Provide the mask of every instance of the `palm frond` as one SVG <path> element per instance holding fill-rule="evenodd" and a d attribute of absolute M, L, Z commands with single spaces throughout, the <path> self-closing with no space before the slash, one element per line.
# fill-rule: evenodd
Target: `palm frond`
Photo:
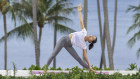
<path fill-rule="evenodd" d="M 13 7 L 16 13 L 19 14 L 20 14 L 26 18 L 31 19 L 32 18 L 32 14 L 31 10 L 32 12 L 32 7 L 30 3 L 28 1 L 22 0 L 22 2 L 18 3 L 20 2 L 15 2 L 13 3 Z"/>
<path fill-rule="evenodd" d="M 134 23 L 140 22 L 140 13 L 136 13 L 134 16 Z"/>
<path fill-rule="evenodd" d="M 140 12 L 140 4 L 137 6 L 130 5 L 126 12 L 130 11 L 131 9 L 134 13 L 135 11 Z"/>
<path fill-rule="evenodd" d="M 33 34 L 34 36 L 33 31 L 33 30 L 31 26 L 34 24 L 32 23 L 28 23 L 30 24 L 30 28 L 28 25 L 29 24 L 24 24 L 20 26 L 15 28 L 9 32 L 7 34 L 7 39 L 9 39 L 13 37 L 14 36 L 18 37 L 16 38 L 20 38 L 24 40 L 26 39 L 24 38 L 30 37 L 33 41 L 33 36 L 34 38 Z M 4 37 L 6 36 L 3 36 L 0 40 L 0 42 L 4 41 Z"/>
<path fill-rule="evenodd" d="M 137 54 L 137 60 L 140 56 L 140 47 L 137 51 L 136 56 Z"/>
<path fill-rule="evenodd" d="M 64 25 L 56 23 L 54 23 L 54 28 L 56 26 L 58 32 L 63 33 L 70 34 L 68 33 L 75 32 L 75 30 L 68 27 Z"/>
<path fill-rule="evenodd" d="M 55 15 L 56 12 L 58 12 L 58 13 L 62 11 L 60 10 L 65 11 L 66 11 L 66 9 L 67 7 L 67 12 L 68 10 L 68 9 L 72 11 L 72 7 L 68 7 L 71 5 L 72 5 L 72 3 L 68 3 L 64 2 L 62 2 L 66 0 L 61 0 L 59 1 L 47 10 L 46 15 Z M 66 8 L 64 9 L 65 6 Z M 75 8 L 74 6 L 73 9 Z"/>
<path fill-rule="evenodd" d="M 66 17 L 62 16 L 51 16 L 49 17 L 48 17 L 46 21 L 48 21 L 48 23 L 53 23 L 56 18 L 58 22 L 64 22 L 65 23 L 72 22 L 72 20 Z"/>
<path fill-rule="evenodd" d="M 67 16 L 71 14 L 75 14 L 75 13 L 77 9 L 77 7 L 72 7 L 68 8 L 64 8 L 59 11 L 58 14 Z"/>
<path fill-rule="evenodd" d="M 140 28 L 140 27 L 137 26 L 140 25 L 140 22 L 136 24 L 134 24 L 131 26 L 129 28 L 127 32 L 127 34 L 133 30 L 137 28 Z"/>
<path fill-rule="evenodd" d="M 45 4 L 46 0 L 37 0 L 37 12 L 45 12 L 47 10 L 46 5 L 48 4 Z"/>
<path fill-rule="evenodd" d="M 10 6 L 10 10 L 9 11 L 12 15 L 12 20 L 14 20 L 14 24 L 16 28 L 16 19 L 15 12 L 12 6 Z"/>
<path fill-rule="evenodd" d="M 133 47 L 136 41 L 136 40 L 140 40 L 140 31 L 136 33 L 135 33 L 133 37 L 128 41 L 128 45 L 131 47 Z"/>
<path fill-rule="evenodd" d="M 53 2 L 53 0 L 45 0 L 43 1 L 45 5 L 47 10 L 52 6 Z"/>

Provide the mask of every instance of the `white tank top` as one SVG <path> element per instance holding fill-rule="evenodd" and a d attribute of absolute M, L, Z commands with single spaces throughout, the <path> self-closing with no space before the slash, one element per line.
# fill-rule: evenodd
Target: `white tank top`
<path fill-rule="evenodd" d="M 86 43 L 84 39 L 87 34 L 87 32 L 85 28 L 80 31 L 78 32 L 71 33 L 72 35 L 71 42 L 72 44 L 77 46 L 81 48 L 82 49 L 87 49 Z"/>

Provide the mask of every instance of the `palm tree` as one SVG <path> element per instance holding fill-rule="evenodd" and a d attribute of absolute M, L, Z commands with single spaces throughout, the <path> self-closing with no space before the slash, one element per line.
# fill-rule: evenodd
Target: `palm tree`
<path fill-rule="evenodd" d="M 37 17 L 36 4 L 36 0 L 32 0 L 32 6 L 33 12 L 32 10 L 33 16 L 33 21 L 34 35 L 35 47 L 35 51 L 36 61 L 36 65 L 39 66 L 40 66 L 38 59 L 39 61 L 39 54 L 38 56 L 39 52 L 39 47 L 37 35 Z"/>
<path fill-rule="evenodd" d="M 52 14 L 56 13 L 54 12 L 56 11 L 60 10 L 59 11 L 65 10 L 61 7 L 64 7 L 64 4 L 60 5 L 58 5 L 62 3 L 67 0 L 62 0 L 55 4 L 51 7 L 50 7 L 52 4 L 52 0 L 43 0 L 40 2 L 40 0 L 37 1 L 39 2 L 36 2 L 40 4 L 37 4 L 38 5 L 37 14 L 38 15 L 37 18 L 39 29 L 39 37 L 38 44 L 39 42 L 38 46 L 39 44 L 39 50 L 37 51 L 39 51 L 38 55 L 36 59 L 38 58 L 38 61 L 36 62 L 39 62 L 40 58 L 39 59 L 40 55 L 40 45 L 42 34 L 42 28 L 44 27 L 45 23 L 45 21 L 48 21 L 49 23 L 53 23 L 54 20 L 58 19 L 58 20 L 62 21 L 66 20 L 67 21 L 71 20 L 67 18 L 62 16 L 57 16 L 57 19 L 56 16 Z M 73 30 L 64 26 L 62 26 L 60 27 L 66 28 L 72 31 L 73 31 Z M 44 4 L 42 3 L 46 3 L 45 6 L 41 6 Z"/>
<path fill-rule="evenodd" d="M 102 55 L 101 56 L 100 69 L 102 69 L 102 65 L 104 64 L 104 68 L 106 68 L 105 54 L 105 34 L 104 36 L 105 32 L 104 33 L 102 36 L 102 25 L 101 18 L 100 9 L 100 5 L 99 0 L 97 0 L 97 3 L 98 13 L 99 27 L 100 31 L 99 29 L 100 33 L 100 36 L 101 40 L 100 38 L 101 43 Z"/>
<path fill-rule="evenodd" d="M 87 22 L 88 14 L 87 16 L 88 12 L 87 14 L 88 10 L 88 0 L 84 0 L 84 26 L 86 29 L 87 31 Z M 84 57 L 84 53 L 83 56 L 83 60 L 85 63 Z M 84 67 L 83 66 L 83 68 L 84 68 Z"/>
<path fill-rule="evenodd" d="M 57 28 L 56 24 L 58 23 L 57 19 L 55 19 L 55 23 L 54 32 L 54 48 L 55 48 L 57 37 Z M 56 68 L 56 56 L 53 60 L 53 67 Z M 55 16 L 56 14 L 56 18 L 58 16 L 58 12 L 56 10 Z M 56 4 L 58 1 L 59 0 L 56 0 Z"/>
<path fill-rule="evenodd" d="M 133 14 L 134 20 L 134 21 L 133 25 L 130 26 L 127 32 L 127 34 L 134 30 L 138 28 L 139 30 L 140 24 L 140 4 L 137 6 L 130 5 L 128 9 L 127 8 L 127 12 L 130 11 L 135 12 L 134 16 Z M 140 36 L 140 30 L 137 31 L 139 32 L 137 32 L 132 36 L 128 42 L 128 45 L 131 47 L 133 47 L 137 40 L 139 40 Z M 140 54 L 140 47 L 137 51 L 137 58 L 139 58 Z"/>
<path fill-rule="evenodd" d="M 115 6 L 114 19 L 114 32 L 113 37 L 112 50 L 113 55 L 114 54 L 114 50 L 116 38 L 116 28 L 117 24 L 116 26 L 117 20 L 117 0 L 115 0 Z"/>
<path fill-rule="evenodd" d="M 87 24 L 88 12 L 88 0 L 84 0 L 84 25 L 87 30 Z"/>
<path fill-rule="evenodd" d="M 109 59 L 109 65 L 110 69 L 114 70 L 113 56 L 113 54 L 111 44 L 110 34 L 109 29 L 109 25 L 108 14 L 107 1 L 108 0 L 103 0 L 103 5 L 104 13 L 104 17 L 105 31 L 105 37 L 107 41 L 108 57 Z"/>
<path fill-rule="evenodd" d="M 56 44 L 56 41 L 57 39 L 56 38 L 57 38 L 57 29 L 58 29 L 58 26 L 60 27 L 60 26 L 63 26 L 63 25 L 58 24 L 59 18 L 55 18 L 55 20 L 54 20 L 54 48 Z M 67 17 L 70 14 L 74 13 L 72 12 L 72 9 L 74 10 L 74 9 L 76 9 L 76 8 L 67 8 L 67 10 L 66 9 L 65 10 L 63 10 L 63 14 L 65 14 Z M 69 0 L 64 0 L 61 2 L 61 0 L 56 0 L 56 3 L 61 2 L 62 3 L 62 2 L 65 2 L 65 4 L 68 4 L 67 2 L 69 2 Z M 58 17 L 62 12 L 59 11 L 55 11 L 55 17 Z M 53 67 L 56 68 L 56 57 L 53 59 Z M 55 5 L 59 7 L 59 4 Z M 65 7 L 68 7 L 69 5 L 66 6 Z M 72 4 L 72 3 L 69 3 L 69 4 Z M 67 10 L 69 10 L 68 12 Z M 70 9 L 71 9 L 71 10 Z"/>
<path fill-rule="evenodd" d="M 66 12 L 68 14 L 72 12 L 73 12 L 73 7 L 64 7 L 67 5 L 65 4 L 69 5 L 71 4 L 66 3 L 63 2 L 67 0 L 61 0 L 57 3 L 55 4 L 54 5 L 52 0 L 37 0 L 37 25 L 38 25 L 40 30 L 39 31 L 39 40 L 37 40 L 38 42 L 37 48 L 39 53 L 35 54 L 37 55 L 36 58 L 36 63 L 39 62 L 40 52 L 40 45 L 42 33 L 42 29 L 46 23 L 48 24 L 52 24 L 52 25 L 54 24 L 54 20 L 57 18 L 59 22 L 67 22 L 71 21 L 70 19 L 64 16 L 60 16 L 60 15 L 56 17 L 55 15 L 54 15 L 56 11 L 57 11 L 62 14 L 64 15 L 65 14 L 66 16 Z M 14 5 L 15 10 L 17 11 L 16 13 L 20 14 L 26 18 L 27 19 L 33 20 L 32 19 L 33 14 L 30 12 L 32 9 L 32 5 L 30 0 L 29 1 L 23 0 L 21 1 L 23 2 L 17 3 L 18 2 L 13 3 Z M 8 33 L 8 37 L 9 37 L 14 34 L 15 35 L 16 35 L 23 38 L 24 40 L 26 37 L 30 37 L 33 38 L 33 33 L 31 27 L 33 23 L 32 21 L 31 23 L 27 23 L 22 25 L 19 27 L 15 29 L 14 29 Z M 65 26 L 65 25 L 59 23 L 54 25 L 58 25 L 57 26 L 57 31 L 62 32 L 60 33 L 64 33 L 73 32 L 74 30 L 70 28 Z M 1 38 L 0 41 L 4 39 L 2 38 Z M 54 27 L 56 26 L 52 26 Z M 23 32 L 20 32 L 21 31 Z M 38 65 L 39 67 L 39 64 Z"/>
<path fill-rule="evenodd" d="M 3 16 L 4 26 L 4 35 L 5 33 L 4 40 L 5 40 L 4 47 L 5 54 L 3 55 L 5 55 L 4 58 L 5 63 L 4 61 L 5 65 L 4 63 L 4 68 L 6 71 L 7 67 L 7 26 L 6 19 L 6 15 L 8 12 L 12 13 L 12 16 L 15 21 L 15 17 L 13 11 L 14 13 L 13 9 L 14 8 L 10 5 L 9 0 L 1 0 L 0 3 L 0 12 L 1 12 Z"/>

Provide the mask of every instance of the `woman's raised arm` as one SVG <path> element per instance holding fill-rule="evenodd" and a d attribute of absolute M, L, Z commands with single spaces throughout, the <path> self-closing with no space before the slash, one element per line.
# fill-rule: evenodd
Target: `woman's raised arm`
<path fill-rule="evenodd" d="M 80 3 L 78 6 L 78 11 L 80 20 L 81 30 L 84 29 L 84 25 L 81 12 L 82 11 L 82 7 Z"/>

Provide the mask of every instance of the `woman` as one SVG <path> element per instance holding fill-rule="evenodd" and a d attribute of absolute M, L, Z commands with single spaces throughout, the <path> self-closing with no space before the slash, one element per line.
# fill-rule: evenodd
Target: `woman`
<path fill-rule="evenodd" d="M 63 47 L 79 62 L 82 66 L 86 68 L 92 70 L 90 71 L 96 72 L 96 71 L 92 69 L 88 60 L 86 49 L 87 49 L 86 42 L 88 41 L 90 43 L 89 48 L 89 50 L 92 48 L 94 43 L 96 43 L 97 39 L 97 37 L 92 35 L 87 36 L 87 32 L 85 28 L 84 27 L 83 21 L 81 13 L 82 8 L 80 3 L 78 6 L 78 10 L 80 19 L 81 31 L 77 32 L 75 32 L 68 35 L 70 36 L 63 36 L 57 43 L 52 54 L 47 62 L 48 67 L 49 66 L 54 57 L 58 54 Z M 72 46 L 73 45 L 75 45 L 79 47 L 83 50 L 84 58 L 87 63 L 87 64 L 83 61 L 82 60 L 78 55 Z"/>

